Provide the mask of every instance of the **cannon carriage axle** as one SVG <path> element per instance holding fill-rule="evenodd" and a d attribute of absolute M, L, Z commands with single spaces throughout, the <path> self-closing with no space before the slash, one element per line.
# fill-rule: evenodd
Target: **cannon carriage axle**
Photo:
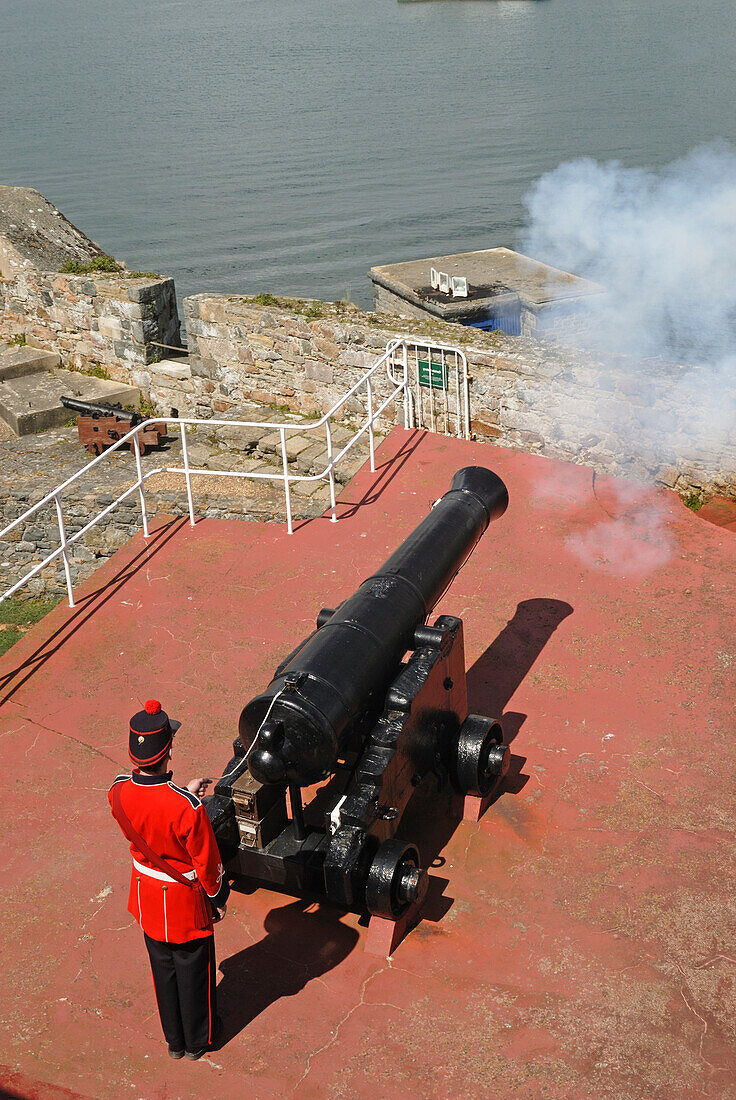
<path fill-rule="evenodd" d="M 347 909 L 397 922 L 423 901 L 429 880 L 422 864 L 422 836 L 405 836 L 401 821 L 420 784 L 451 785 L 459 794 L 483 797 L 502 781 L 511 759 L 498 721 L 468 713 L 462 620 L 445 614 L 426 626 L 428 616 L 493 519 L 505 512 L 508 498 L 504 483 L 491 471 L 474 466 L 456 473 L 450 490 L 389 560 L 338 608 L 320 611 L 316 629 L 278 668 L 268 688 L 243 708 L 232 760 L 206 804 L 228 871 L 299 896 L 327 899 Z M 308 788 L 313 796 L 304 808 L 301 789 Z"/>

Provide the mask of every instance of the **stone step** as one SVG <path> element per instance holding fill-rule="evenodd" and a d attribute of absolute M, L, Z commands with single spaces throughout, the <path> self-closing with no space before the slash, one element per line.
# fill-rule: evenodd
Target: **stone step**
<path fill-rule="evenodd" d="M 159 376 L 176 380 L 186 380 L 191 378 L 191 367 L 189 357 L 185 355 L 175 358 L 169 358 L 163 359 L 149 366 L 152 375 Z"/>
<path fill-rule="evenodd" d="M 61 396 L 76 397 L 86 401 L 120 403 L 138 408 L 140 391 L 135 387 L 113 381 L 59 369 L 51 373 L 47 372 L 27 375 L 0 382 L 0 417 L 19 436 L 29 435 L 44 429 L 60 427 L 74 417 L 74 413 L 61 404 Z"/>
<path fill-rule="evenodd" d="M 37 349 L 29 346 L 9 346 L 0 352 L 0 381 L 21 377 L 53 369 L 59 365 L 60 361 L 59 355 L 55 353 Z"/>

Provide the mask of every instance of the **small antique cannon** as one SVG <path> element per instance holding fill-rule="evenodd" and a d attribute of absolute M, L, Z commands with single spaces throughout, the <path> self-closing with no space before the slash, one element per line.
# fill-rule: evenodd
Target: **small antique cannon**
<path fill-rule="evenodd" d="M 124 409 L 121 405 L 87 402 L 80 399 L 61 396 L 61 402 L 63 406 L 79 413 L 77 420 L 79 440 L 91 454 L 98 455 L 107 447 L 118 441 L 122 436 L 142 422 L 144 418 L 140 413 Z M 145 454 L 149 447 L 159 445 L 162 438 L 166 436 L 166 425 L 161 423 L 150 423 L 137 435 L 141 454 Z M 132 452 L 136 448 L 132 439 L 129 445 Z"/>
<path fill-rule="evenodd" d="M 425 622 L 493 519 L 503 514 L 509 501 L 506 487 L 499 477 L 483 467 L 469 467 L 456 472 L 450 488 L 398 550 L 338 608 L 319 611 L 316 629 L 278 666 L 271 684 L 243 708 L 232 759 L 206 805 L 228 870 L 297 895 L 326 898 L 346 908 L 395 921 L 422 902 L 428 884 L 416 843 L 397 837 L 403 813 L 420 782 L 434 774 L 440 786 L 448 778 L 460 794 L 488 795 L 507 773 L 510 756 L 498 721 L 468 713 L 462 621 L 444 614 L 430 627 Z M 301 789 L 321 784 L 313 801 L 304 809 Z M 315 805 L 320 807 L 321 821 L 306 820 Z"/>

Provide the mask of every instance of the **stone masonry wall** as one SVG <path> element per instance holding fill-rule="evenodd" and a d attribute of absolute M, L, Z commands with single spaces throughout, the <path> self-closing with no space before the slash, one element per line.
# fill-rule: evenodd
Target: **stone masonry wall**
<path fill-rule="evenodd" d="M 605 358 L 563 346 L 439 323 L 368 314 L 348 305 L 276 300 L 271 304 L 225 295 L 198 295 L 184 300 L 190 355 L 188 364 L 164 366 L 171 373 L 157 376 L 155 365 L 139 369 L 136 384 L 144 384 L 163 410 L 174 404 L 183 415 L 214 417 L 238 405 L 244 398 L 316 416 L 321 415 L 368 369 L 395 334 L 420 335 L 464 348 L 469 362 L 472 429 L 476 436 L 496 443 L 589 465 L 601 473 L 622 474 L 675 487 L 682 493 L 698 490 L 736 494 L 736 424 L 714 429 L 712 379 L 698 369 L 659 361 L 642 362 L 623 356 Z M 364 399 L 357 395 L 345 418 L 363 409 Z"/>
<path fill-rule="evenodd" d="M 28 342 L 59 353 L 64 364 L 83 369 L 101 365 L 113 379 L 130 384 L 134 369 L 168 355 L 157 343 L 179 346 L 180 340 L 179 322 L 173 280 L 169 278 L 57 274 L 24 268 L 11 279 L 0 280 L 0 336 L 22 331 Z"/>
<path fill-rule="evenodd" d="M 53 508 L 43 508 L 25 524 L 21 525 L 0 541 L 0 590 L 5 590 L 21 579 L 25 573 L 59 545 L 58 527 Z M 94 528 L 75 544 L 70 555 L 70 569 L 74 586 L 87 578 L 97 567 L 125 544 L 140 528 L 140 509 L 135 498 L 118 506 L 107 520 Z M 114 499 L 110 494 L 89 492 L 80 495 L 65 505 L 65 528 L 68 536 L 75 534 L 96 514 Z M 35 576 L 17 593 L 21 597 L 40 595 L 66 595 L 66 584 L 62 558 L 58 557 Z M 5 528 L 36 502 L 38 495 L 19 492 L 4 494 L 0 501 L 0 530 Z"/>

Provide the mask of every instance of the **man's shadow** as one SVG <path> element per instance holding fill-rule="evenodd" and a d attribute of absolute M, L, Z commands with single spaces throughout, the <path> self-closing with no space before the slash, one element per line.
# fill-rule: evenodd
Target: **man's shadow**
<path fill-rule="evenodd" d="M 223 1019 L 223 1032 L 218 1048 L 231 1040 L 262 1012 L 278 999 L 296 995 L 312 980 L 332 969 L 344 960 L 358 942 L 359 932 L 341 922 L 341 910 L 327 902 L 319 903 L 300 899 L 281 907 L 273 908 L 266 917 L 264 924 L 266 934 L 263 939 L 222 961 L 219 968 L 224 976 L 217 989 L 218 1007 Z"/>

